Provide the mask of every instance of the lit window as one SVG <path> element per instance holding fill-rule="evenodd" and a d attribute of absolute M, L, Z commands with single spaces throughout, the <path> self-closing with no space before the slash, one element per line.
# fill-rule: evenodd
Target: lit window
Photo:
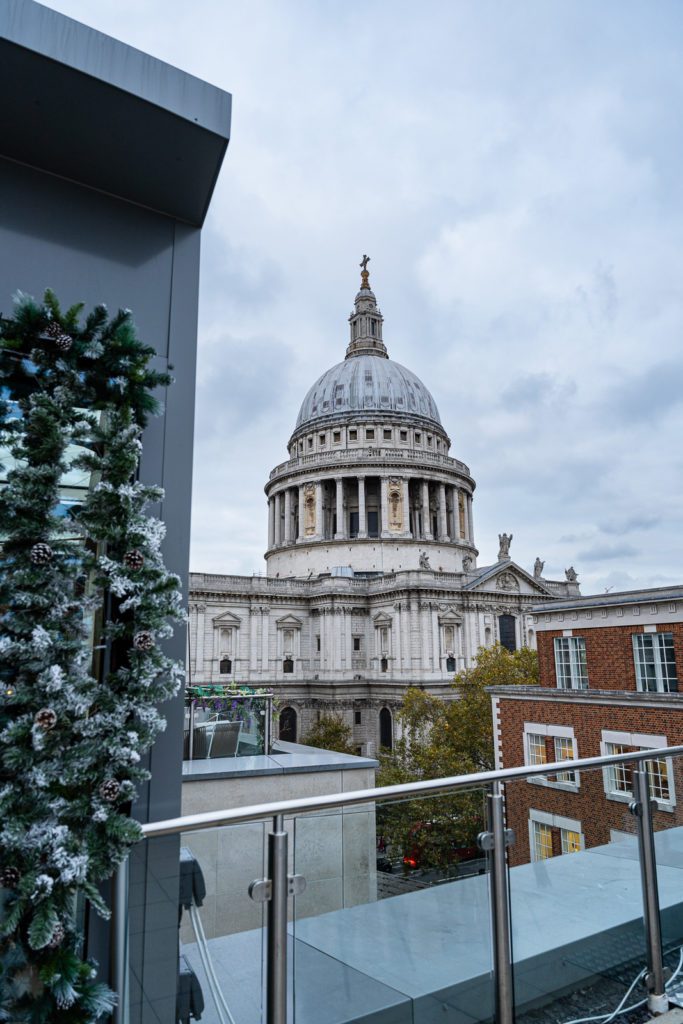
<path fill-rule="evenodd" d="M 553 857 L 552 842 L 552 832 L 550 826 L 537 821 L 532 821 L 533 852 L 533 860 L 537 861 Z"/>
<path fill-rule="evenodd" d="M 526 733 L 527 745 L 528 764 L 533 765 L 544 764 L 548 763 L 546 744 L 546 740 L 545 736 L 531 733 Z"/>
<path fill-rule="evenodd" d="M 554 757 L 555 761 L 575 760 L 573 737 L 554 736 Z M 566 771 L 553 776 L 555 781 L 571 784 L 576 784 L 576 773 L 573 771 Z"/>
<path fill-rule="evenodd" d="M 581 833 L 568 829 L 560 828 L 562 855 L 581 851 Z"/>
<path fill-rule="evenodd" d="M 562 637 L 554 639 L 555 653 L 556 675 L 558 688 L 571 689 L 586 689 L 588 685 L 585 640 L 580 637 Z"/>
<path fill-rule="evenodd" d="M 673 633 L 650 633 L 646 634 L 634 634 L 632 638 L 638 691 L 673 692 L 678 691 L 678 684 L 673 639 Z"/>
<path fill-rule="evenodd" d="M 650 798 L 661 803 L 672 804 L 672 799 L 670 781 L 669 766 L 665 758 L 657 758 L 651 761 L 646 762 L 649 782 Z M 623 797 L 631 799 L 633 795 L 632 773 L 633 767 L 631 763 L 623 762 L 619 764 L 608 766 L 605 771 L 605 787 L 608 795 Z M 606 756 L 613 755 L 631 753 L 645 748 L 626 743 L 608 742 L 604 744 Z"/>

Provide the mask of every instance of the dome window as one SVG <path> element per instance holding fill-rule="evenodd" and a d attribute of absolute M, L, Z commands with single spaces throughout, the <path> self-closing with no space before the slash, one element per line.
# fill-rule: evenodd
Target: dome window
<path fill-rule="evenodd" d="M 348 433 L 348 437 L 349 441 L 356 441 L 358 436 L 358 434 L 357 429 L 349 429 Z"/>
<path fill-rule="evenodd" d="M 415 434 L 415 443 L 420 445 L 421 441 L 421 433 L 417 432 Z"/>
<path fill-rule="evenodd" d="M 308 448 L 311 449 L 313 448 L 313 438 L 314 437 L 310 436 L 308 438 Z"/>
<path fill-rule="evenodd" d="M 340 443 L 341 439 L 341 433 L 338 429 L 333 432 L 333 443 Z"/>
<path fill-rule="evenodd" d="M 384 429 L 383 434 L 384 441 L 385 440 L 391 440 L 392 438 L 392 430 L 390 429 Z"/>
<path fill-rule="evenodd" d="M 370 322 L 371 326 L 371 332 L 372 336 L 376 336 L 377 331 L 376 330 L 376 322 L 373 318 Z"/>
<path fill-rule="evenodd" d="M 407 442 L 408 438 L 408 434 L 407 430 L 400 430 L 400 438 L 401 442 Z"/>
<path fill-rule="evenodd" d="M 324 447 L 326 443 L 326 438 L 325 434 L 320 434 L 319 437 L 319 445 L 320 447 Z"/>
<path fill-rule="evenodd" d="M 366 441 L 367 440 L 374 440 L 375 436 L 375 433 L 374 428 L 367 428 L 365 432 Z"/>
<path fill-rule="evenodd" d="M 433 444 L 433 439 L 431 435 L 427 435 L 427 443 L 430 448 Z"/>

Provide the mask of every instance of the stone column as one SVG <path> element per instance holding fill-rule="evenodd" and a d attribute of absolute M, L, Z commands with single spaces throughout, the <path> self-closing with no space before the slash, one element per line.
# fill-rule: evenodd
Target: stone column
<path fill-rule="evenodd" d="M 428 481 L 424 480 L 421 482 L 422 498 L 422 539 L 429 540 L 433 540 L 431 529 L 431 520 L 429 504 L 429 486 Z"/>
<path fill-rule="evenodd" d="M 298 540 L 300 541 L 304 539 L 304 520 L 305 516 L 304 493 L 304 487 L 300 484 L 298 488 Z"/>
<path fill-rule="evenodd" d="M 392 630 L 393 634 L 392 641 L 392 654 L 393 658 L 392 669 L 392 674 L 402 672 L 402 641 L 401 618 L 401 607 L 400 602 L 394 605 L 395 614 L 392 623 Z"/>
<path fill-rule="evenodd" d="M 446 495 L 444 483 L 439 483 L 438 488 L 438 499 L 439 503 L 438 514 L 438 539 L 441 541 L 448 541 L 448 528 L 446 512 Z"/>
<path fill-rule="evenodd" d="M 203 680 L 204 676 L 204 645 L 205 623 L 205 605 L 200 604 L 196 606 L 197 608 L 196 631 L 195 654 L 195 665 L 194 678 L 199 681 Z"/>
<path fill-rule="evenodd" d="M 275 507 L 275 528 L 273 540 L 276 548 L 283 543 L 282 530 L 283 525 L 282 514 L 282 495 L 279 493 L 274 496 L 273 502 Z"/>
<path fill-rule="evenodd" d="M 259 609 L 252 607 L 250 611 L 249 625 L 250 631 L 250 673 L 255 674 L 257 670 L 258 648 L 258 631 Z"/>
<path fill-rule="evenodd" d="M 433 655 L 433 667 L 435 671 L 440 671 L 441 667 L 441 656 L 439 631 L 438 614 L 437 609 L 433 608 L 431 612 L 432 620 L 432 633 Z"/>
<path fill-rule="evenodd" d="M 274 499 L 269 497 L 268 504 L 268 548 L 270 549 L 274 547 L 275 539 L 275 518 Z"/>
<path fill-rule="evenodd" d="M 367 538 L 367 521 L 365 499 L 365 478 L 362 476 L 358 476 L 358 507 L 359 521 L 358 538 Z"/>
<path fill-rule="evenodd" d="M 339 540 L 346 538 L 346 532 L 344 520 L 343 493 L 343 477 L 335 477 L 336 493 L 336 530 L 334 535 L 334 539 Z"/>
<path fill-rule="evenodd" d="M 451 514 L 449 528 L 449 534 L 452 541 L 456 541 L 459 539 L 458 516 L 457 493 L 457 488 L 454 486 L 451 487 Z"/>
<path fill-rule="evenodd" d="M 474 543 L 473 522 L 472 503 L 472 499 L 471 495 L 466 495 L 466 517 L 469 543 Z"/>
<path fill-rule="evenodd" d="M 389 536 L 388 509 L 388 479 L 384 476 L 380 478 L 380 509 L 381 515 L 380 520 L 381 524 L 380 533 L 381 537 Z"/>
<path fill-rule="evenodd" d="M 291 543 L 292 537 L 292 492 L 291 488 L 286 488 L 284 495 L 284 543 L 287 544 Z"/>
<path fill-rule="evenodd" d="M 425 671 L 430 669 L 430 610 L 427 603 L 422 603 L 420 609 L 420 630 L 422 642 L 422 667 Z"/>
<path fill-rule="evenodd" d="M 409 536 L 412 536 L 410 517 L 409 485 L 409 481 L 407 478 L 403 478 L 402 482 L 403 502 L 404 533 Z"/>
<path fill-rule="evenodd" d="M 321 540 L 324 536 L 323 511 L 323 503 L 322 482 L 318 480 L 315 484 L 316 491 L 315 496 L 316 505 L 315 510 L 316 520 L 315 535 Z"/>
<path fill-rule="evenodd" d="M 269 608 L 261 607 L 261 638 L 262 642 L 261 663 L 261 668 L 262 676 L 266 678 L 269 673 Z"/>
<path fill-rule="evenodd" d="M 343 611 L 344 632 L 345 654 L 346 670 L 351 673 L 353 664 L 352 624 L 351 610 L 347 608 Z"/>

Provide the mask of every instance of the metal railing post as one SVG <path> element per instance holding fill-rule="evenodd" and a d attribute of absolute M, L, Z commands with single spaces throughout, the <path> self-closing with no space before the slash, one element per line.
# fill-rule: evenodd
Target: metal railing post
<path fill-rule="evenodd" d="M 287 1016 L 287 925 L 288 879 L 287 869 L 288 837 L 284 827 L 284 819 L 282 815 L 276 815 L 273 820 L 273 832 L 268 835 L 268 876 L 272 886 L 267 913 L 267 1003 L 266 1018 L 267 1024 L 286 1024 Z"/>
<path fill-rule="evenodd" d="M 668 1010 L 669 1004 L 665 986 L 667 972 L 664 967 L 653 825 L 648 772 L 646 766 L 642 764 L 633 771 L 633 792 L 635 799 L 630 808 L 637 819 L 639 856 L 643 902 L 643 915 L 648 961 L 648 973 L 645 979 L 648 990 L 647 1008 L 653 1013 L 660 1014 Z"/>
<path fill-rule="evenodd" d="M 269 695 L 266 699 L 264 733 L 264 754 L 268 755 L 271 753 L 272 741 L 272 712 L 273 698 Z"/>
<path fill-rule="evenodd" d="M 489 831 L 479 835 L 478 842 L 481 848 L 490 854 L 490 877 L 492 936 L 495 1000 L 495 1024 L 514 1024 L 514 996 L 512 962 L 512 950 L 506 848 L 515 840 L 513 830 L 505 828 L 504 801 L 500 785 L 497 781 L 491 785 L 491 790 L 487 798 Z"/>
<path fill-rule="evenodd" d="M 112 906 L 110 952 L 110 970 L 111 984 L 117 996 L 117 1002 L 111 1017 L 112 1024 L 129 1024 L 129 915 L 128 911 L 129 885 L 129 860 L 127 856 L 119 866 L 112 880 Z"/>
<path fill-rule="evenodd" d="M 190 697 L 189 720 L 189 760 L 192 761 L 194 752 L 194 736 L 195 714 L 194 698 Z"/>

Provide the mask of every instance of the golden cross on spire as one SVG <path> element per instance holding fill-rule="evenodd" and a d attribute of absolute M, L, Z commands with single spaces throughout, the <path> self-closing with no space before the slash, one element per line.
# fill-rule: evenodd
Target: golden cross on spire
<path fill-rule="evenodd" d="M 370 260 L 370 257 L 364 254 L 360 264 L 361 270 L 361 288 L 369 289 L 369 273 L 367 266 Z"/>

